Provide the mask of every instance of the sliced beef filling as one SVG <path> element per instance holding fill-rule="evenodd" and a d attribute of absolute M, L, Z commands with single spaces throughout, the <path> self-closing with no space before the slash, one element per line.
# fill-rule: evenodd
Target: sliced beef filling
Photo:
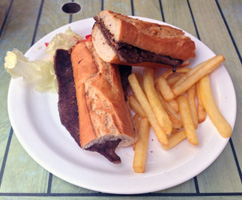
<path fill-rule="evenodd" d="M 126 43 L 118 42 L 114 41 L 113 36 L 106 28 L 104 24 L 100 18 L 94 17 L 95 20 L 104 36 L 108 42 L 110 46 L 112 46 L 114 50 L 117 54 L 119 58 L 122 62 L 133 63 L 150 62 L 163 64 L 172 66 L 174 70 L 174 72 L 176 68 L 183 63 L 183 61 L 178 59 L 174 59 L 168 56 L 164 56 L 138 48 L 133 46 Z"/>
<path fill-rule="evenodd" d="M 76 96 L 76 92 L 71 60 L 69 52 L 65 50 L 57 50 L 56 53 L 54 63 L 55 63 L 54 67 L 57 79 L 58 85 L 58 91 L 59 97 L 58 104 L 58 108 L 61 122 L 66 129 L 67 129 L 74 139 L 79 146 L 81 146 L 80 142 L 79 127 L 79 118 L 77 101 Z M 121 161 L 119 157 L 115 152 L 116 149 L 121 140 L 120 139 L 115 141 L 108 141 L 104 143 L 100 144 L 95 144 L 86 150 L 95 151 L 106 157 L 109 160 L 114 163 L 120 163 Z M 128 76 L 131 72 L 131 67 L 121 67 L 120 74 L 123 88 L 125 94 L 127 94 L 128 84 Z"/>
<path fill-rule="evenodd" d="M 128 94 L 128 90 L 129 84 L 128 77 L 132 72 L 132 67 L 130 66 L 126 66 L 120 65 L 119 68 L 121 80 L 122 86 L 124 92 L 125 102 L 127 99 Z"/>
<path fill-rule="evenodd" d="M 79 146 L 80 144 L 79 129 L 79 123 L 78 116 L 79 118 L 78 109 L 76 96 L 76 92 L 74 80 L 71 60 L 69 52 L 65 50 L 57 50 L 56 53 L 54 62 L 55 64 L 54 66 L 57 79 L 58 83 L 58 91 L 59 95 L 58 108 L 61 122 L 63 125 L 70 133 L 77 143 Z"/>

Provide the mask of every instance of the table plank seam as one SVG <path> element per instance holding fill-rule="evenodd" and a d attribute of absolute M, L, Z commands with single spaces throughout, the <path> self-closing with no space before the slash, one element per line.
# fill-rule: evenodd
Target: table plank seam
<path fill-rule="evenodd" d="M 193 23 L 195 30 L 197 38 L 200 40 L 200 37 L 198 29 L 196 23 L 193 13 L 190 3 L 190 2 L 191 1 L 187 0 L 188 7 L 190 12 Z"/>
<path fill-rule="evenodd" d="M 199 186 L 198 182 L 197 177 L 195 177 L 193 178 L 196 191 L 197 195 L 198 194 L 200 193 Z"/>
<path fill-rule="evenodd" d="M 71 23 L 72 22 L 73 14 L 70 14 L 69 17 L 69 23 Z M 71 2 L 74 2 L 76 0 L 71 0 Z"/>
<path fill-rule="evenodd" d="M 36 23 L 33 36 L 31 44 L 31 47 L 35 42 L 36 35 L 37 33 L 38 27 L 42 12 L 44 1 L 45 0 L 41 0 L 40 8 L 39 9 L 39 13 L 38 14 Z"/>
<path fill-rule="evenodd" d="M 10 4 L 9 5 L 8 9 L 5 15 L 3 23 L 0 30 L 0 39 L 3 32 L 7 19 L 9 15 L 10 11 L 12 7 L 13 1 L 15 0 L 11 0 Z"/>
<path fill-rule="evenodd" d="M 10 130 L 7 143 L 5 150 L 5 151 L 2 163 L 0 174 L 0 186 L 1 188 L 4 172 L 7 160 L 8 155 L 11 142 L 13 133 L 13 129 L 11 126 Z"/>
<path fill-rule="evenodd" d="M 133 0 L 130 1 L 131 7 L 131 13 L 133 17 L 135 15 L 134 10 L 134 5 Z"/>
<path fill-rule="evenodd" d="M 52 183 L 53 175 L 52 173 L 49 173 L 48 185 L 47 190 L 47 194 L 50 194 L 51 192 Z"/>
<path fill-rule="evenodd" d="M 161 0 L 159 0 L 160 11 L 161 13 L 162 21 L 166 22 L 165 21 L 164 12 L 163 13 L 163 8 Z"/>
<path fill-rule="evenodd" d="M 36 196 L 41 197 L 64 197 L 62 196 L 69 197 L 115 197 L 122 196 L 120 197 L 131 196 L 142 196 L 146 195 L 154 197 L 187 197 L 185 196 L 192 197 L 203 197 L 214 196 L 212 197 L 221 196 L 242 196 L 242 192 L 226 192 L 224 193 L 179 193 L 157 193 L 137 194 L 132 195 L 128 194 L 119 194 L 99 193 L 53 193 L 47 194 L 49 193 L 0 193 L 0 196 L 12 196 L 10 197 L 17 196 L 21 196 L 32 197 Z"/>
<path fill-rule="evenodd" d="M 240 166 L 238 160 L 237 156 L 236 151 L 233 144 L 231 137 L 230 140 L 229 140 L 233 155 L 235 162 L 238 172 L 241 182 L 242 184 L 242 174 Z"/>
<path fill-rule="evenodd" d="M 101 11 L 105 10 L 104 9 L 104 0 L 101 0 Z"/>
<path fill-rule="evenodd" d="M 69 16 L 69 23 L 73 22 L 72 21 L 73 15 L 71 13 Z"/>
<path fill-rule="evenodd" d="M 220 5 L 218 1 L 219 0 L 214 1 L 216 2 L 217 6 L 222 18 L 224 23 L 226 27 L 230 37 L 235 48 L 237 54 L 239 58 L 241 65 L 242 63 L 242 58 L 237 46 L 232 33 L 231 32 L 231 31 L 224 15 Z"/>

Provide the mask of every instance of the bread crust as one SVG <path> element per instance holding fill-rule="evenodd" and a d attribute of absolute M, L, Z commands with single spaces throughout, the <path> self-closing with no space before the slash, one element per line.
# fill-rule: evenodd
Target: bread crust
<path fill-rule="evenodd" d="M 121 83 L 118 66 L 107 63 L 100 59 L 94 49 L 92 42 L 84 42 L 76 45 L 72 51 L 71 56 L 74 77 L 76 88 L 77 100 L 79 113 L 80 131 L 80 140 L 82 148 L 86 149 L 91 147 L 94 143 L 102 143 L 108 140 L 114 140 L 121 139 L 119 146 L 127 146 L 132 144 L 135 140 L 135 135 L 131 118 L 130 113 L 126 104 Z"/>
<path fill-rule="evenodd" d="M 122 42 L 127 43 L 131 45 L 160 55 L 169 56 L 175 59 L 180 59 L 184 61 L 190 58 L 195 57 L 195 43 L 188 37 L 187 37 L 183 31 L 169 26 L 152 23 L 143 21 L 138 19 L 134 19 L 111 11 L 104 10 L 97 15 L 98 18 L 104 22 L 105 26 L 110 32 L 113 35 L 113 39 L 117 42 Z"/>

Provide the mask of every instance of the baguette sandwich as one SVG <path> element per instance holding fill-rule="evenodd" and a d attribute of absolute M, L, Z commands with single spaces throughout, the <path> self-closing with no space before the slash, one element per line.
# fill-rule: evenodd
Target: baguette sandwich
<path fill-rule="evenodd" d="M 92 31 L 92 38 L 94 46 L 98 54 L 104 61 L 117 64 L 156 67 L 165 67 L 172 66 L 174 70 L 179 66 L 184 66 L 189 64 L 188 59 L 195 57 L 195 44 L 189 37 L 185 36 L 184 31 L 165 25 L 161 25 L 143 21 L 109 11 L 104 10 L 94 17 L 96 22 Z"/>
<path fill-rule="evenodd" d="M 81 42 L 74 47 L 70 55 L 69 51 L 61 50 L 57 50 L 55 57 L 55 72 L 57 77 L 59 92 L 59 100 L 58 105 L 60 117 L 62 123 L 82 149 L 98 152 L 114 163 L 120 163 L 121 161 L 120 157 L 115 152 L 116 148 L 128 146 L 135 142 L 135 132 L 130 112 L 125 101 L 124 92 L 122 86 L 120 74 L 118 65 L 114 65 L 103 61 L 97 54 L 91 41 L 86 42 Z"/>

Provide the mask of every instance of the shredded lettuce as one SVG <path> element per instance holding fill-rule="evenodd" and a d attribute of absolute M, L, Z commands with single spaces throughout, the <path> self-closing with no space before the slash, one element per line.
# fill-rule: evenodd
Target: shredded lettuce
<path fill-rule="evenodd" d="M 56 93 L 57 91 L 57 83 L 55 74 L 54 69 L 54 65 L 53 61 L 49 60 L 48 61 L 42 60 L 29 61 L 27 57 L 24 56 L 22 52 L 16 49 L 12 50 L 14 51 L 8 51 L 6 55 L 5 60 L 4 66 L 6 70 L 11 76 L 13 78 L 17 78 L 21 77 L 25 80 L 24 81 L 32 85 L 37 91 L 44 92 L 49 92 Z"/>
<path fill-rule="evenodd" d="M 44 92 L 48 92 L 57 93 L 57 81 L 54 69 L 54 65 L 53 60 L 41 60 L 29 61 L 27 57 L 25 57 L 21 51 L 15 49 L 12 51 L 8 51 L 6 55 L 4 64 L 6 71 L 10 74 L 12 78 L 18 78 L 22 77 L 24 81 L 32 85 L 37 91 Z M 54 56 L 57 49 L 61 49 L 68 50 L 70 49 L 84 38 L 81 36 L 73 32 L 70 27 L 63 33 L 59 33 L 51 40 L 46 49 L 46 53 Z"/>
<path fill-rule="evenodd" d="M 70 27 L 63 33 L 60 33 L 56 35 L 55 36 L 48 45 L 46 49 L 46 53 L 53 55 L 54 55 L 57 49 L 61 49 L 68 50 L 74 46 L 75 44 L 79 42 L 83 39 L 82 36 L 79 35 L 73 32 Z"/>

